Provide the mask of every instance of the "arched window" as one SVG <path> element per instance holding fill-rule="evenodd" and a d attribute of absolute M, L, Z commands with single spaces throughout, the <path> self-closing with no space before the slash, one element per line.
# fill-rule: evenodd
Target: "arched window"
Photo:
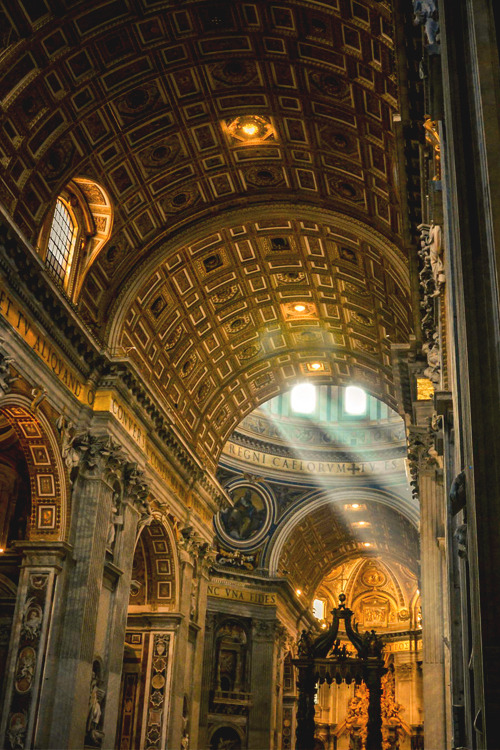
<path fill-rule="evenodd" d="M 48 242 L 46 258 L 46 265 L 57 280 L 63 283 L 71 268 L 71 263 L 74 252 L 76 226 L 67 204 L 59 197 L 56 203 Z"/>
<path fill-rule="evenodd" d="M 313 614 L 318 620 L 323 620 L 325 615 L 325 604 L 324 600 L 320 599 L 315 599 L 313 602 Z"/>
<path fill-rule="evenodd" d="M 101 186 L 87 178 L 77 177 L 67 184 L 58 196 L 42 227 L 39 240 L 39 251 L 50 273 L 72 299 L 76 300 L 87 272 L 111 235 L 113 220 L 113 212 L 109 197 Z"/>
<path fill-rule="evenodd" d="M 344 395 L 344 407 L 346 414 L 353 416 L 363 416 L 366 414 L 368 401 L 366 392 L 362 389 L 356 386 L 349 386 L 345 388 Z"/>

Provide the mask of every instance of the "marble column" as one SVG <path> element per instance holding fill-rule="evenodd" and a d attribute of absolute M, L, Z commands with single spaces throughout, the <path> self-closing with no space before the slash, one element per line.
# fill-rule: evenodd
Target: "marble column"
<path fill-rule="evenodd" d="M 199 628 L 195 634 L 196 640 L 194 646 L 193 675 L 202 675 L 204 666 L 204 649 L 206 616 L 209 573 L 209 560 L 199 559 L 198 564 L 199 574 L 197 584 L 197 599 L 194 613 L 193 609 L 193 600 L 191 608 L 191 618 L 193 626 Z M 199 738 L 200 718 L 202 699 L 202 679 L 195 679 L 193 683 L 190 706 L 188 727 L 190 743 L 188 747 L 199 748 Z"/>
<path fill-rule="evenodd" d="M 446 722 L 444 636 L 444 626 L 445 616 L 443 604 L 443 561 L 439 540 L 443 537 L 445 501 L 441 473 L 433 460 L 423 464 L 419 474 L 419 492 L 421 512 L 421 580 L 423 636 L 423 686 L 424 708 L 424 733 L 426 746 L 430 748 L 446 748 Z"/>
<path fill-rule="evenodd" d="M 217 619 L 217 615 L 213 612 L 207 612 L 205 619 L 205 623 L 203 645 L 203 669 L 199 671 L 201 676 L 200 683 L 200 715 L 198 739 L 199 748 L 205 748 L 208 744 L 208 718 L 210 698 L 210 692 L 212 687 L 216 656 L 215 649 L 215 635 Z"/>
<path fill-rule="evenodd" d="M 454 690 L 454 698 L 463 717 L 463 730 L 456 733 L 459 744 L 484 750 L 500 747 L 500 723 L 498 719 L 500 704 L 500 649 L 498 636 L 500 617 L 500 443 L 498 426 L 500 422 L 500 321 L 499 313 L 500 247 L 500 194 L 498 190 L 500 175 L 500 117 L 498 105 L 499 58 L 498 53 L 498 4 L 490 0 L 439 0 L 439 12 L 441 29 L 445 136 L 443 141 L 444 187 L 446 192 L 448 265 L 450 273 L 449 291 L 454 329 L 455 355 L 450 379 L 456 407 L 455 417 L 456 445 L 454 475 L 465 472 L 466 494 L 462 534 L 466 531 L 466 562 L 460 582 L 464 629 L 470 628 L 464 643 L 452 641 L 453 663 L 463 663 L 457 679 L 463 698 Z"/>
<path fill-rule="evenodd" d="M 71 540 L 73 547 L 74 564 L 68 576 L 60 638 L 54 659 L 56 663 L 52 676 L 53 701 L 51 718 L 42 730 L 43 738 L 41 746 L 47 748 L 82 748 L 90 728 L 101 733 L 105 710 L 106 654 L 101 654 L 102 660 L 98 675 L 94 674 L 96 632 L 99 626 L 106 636 L 107 625 L 100 621 L 99 610 L 104 578 L 110 517 L 112 513 L 114 487 L 123 470 L 125 458 L 118 447 L 113 444 L 107 435 L 84 434 L 75 441 L 74 448 L 80 458 L 72 493 L 72 525 Z M 93 724 L 99 719 L 97 728 L 89 725 L 91 709 L 93 713 Z M 98 746 L 98 733 L 94 742 Z M 110 747 L 105 741 L 103 747 Z"/>
<path fill-rule="evenodd" d="M 22 550 L 23 556 L 6 672 L 4 706 L 0 731 L 2 747 L 16 749 L 22 747 L 44 746 L 38 742 L 37 727 L 48 721 L 47 696 L 51 689 L 44 676 L 48 648 L 53 634 L 54 611 L 62 594 L 59 578 L 69 547 L 62 542 L 24 541 L 16 544 L 17 548 Z"/>
<path fill-rule="evenodd" d="M 114 747 L 114 739 L 117 726 L 123 657 L 132 572 L 133 555 L 138 533 L 138 522 L 147 523 L 152 520 L 147 499 L 148 495 L 148 488 L 135 464 L 129 463 L 124 468 L 122 497 L 119 509 L 120 531 L 117 535 L 112 552 L 112 560 L 108 560 L 106 565 L 109 579 L 112 583 L 112 600 L 109 608 L 106 649 L 107 676 L 106 695 L 106 708 L 103 727 L 106 746 Z"/>
<path fill-rule="evenodd" d="M 171 694 L 171 717 L 168 729 L 168 747 L 181 748 L 181 740 L 184 729 L 183 722 L 183 709 L 184 697 L 186 690 L 190 693 L 190 684 L 193 678 L 192 665 L 187 663 L 190 655 L 188 646 L 190 631 L 190 620 L 192 584 L 195 562 L 194 550 L 190 542 L 187 538 L 179 551 L 180 573 L 180 603 L 179 610 L 181 617 L 176 637 L 174 652 L 173 676 Z"/>
<path fill-rule="evenodd" d="M 275 668 L 275 620 L 253 619 L 252 624 L 251 671 L 250 687 L 252 698 L 252 705 L 250 711 L 248 725 L 248 750 L 261 750 L 265 748 L 272 748 L 273 730 L 273 718 L 275 714 L 274 672 Z"/>

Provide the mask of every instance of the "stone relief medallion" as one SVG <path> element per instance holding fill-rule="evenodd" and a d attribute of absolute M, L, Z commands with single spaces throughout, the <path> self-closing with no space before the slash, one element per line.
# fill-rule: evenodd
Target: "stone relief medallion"
<path fill-rule="evenodd" d="M 234 505 L 218 514 L 215 520 L 216 529 L 220 537 L 226 544 L 240 549 L 250 547 L 255 547 L 265 536 L 271 525 L 273 514 L 273 503 L 269 492 L 262 487 L 240 481 L 232 486 L 228 491 Z"/>
<path fill-rule="evenodd" d="M 380 587 L 384 586 L 387 581 L 387 578 L 385 574 L 377 568 L 371 567 L 363 572 L 362 577 L 362 581 L 366 586 L 371 587 Z"/>
<path fill-rule="evenodd" d="M 36 663 L 36 651 L 30 646 L 26 646 L 20 651 L 16 667 L 15 689 L 19 693 L 25 693 L 29 691 L 31 687 L 34 675 Z"/>
<path fill-rule="evenodd" d="M 11 714 L 8 720 L 7 736 L 12 748 L 24 748 L 24 743 L 27 726 L 27 716 L 26 712 L 16 712 Z"/>

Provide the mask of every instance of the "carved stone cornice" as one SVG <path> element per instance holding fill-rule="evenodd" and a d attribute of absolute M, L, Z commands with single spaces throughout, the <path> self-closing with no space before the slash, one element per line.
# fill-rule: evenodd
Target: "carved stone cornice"
<path fill-rule="evenodd" d="M 231 442 L 249 449 L 268 454 L 292 459 L 296 457 L 296 448 L 283 445 L 279 445 L 235 432 L 231 436 Z M 358 461 L 359 452 L 352 452 L 329 450 L 313 450 L 301 445 L 301 456 L 304 461 L 329 461 L 350 463 Z M 363 450 L 363 456 L 365 461 L 389 460 L 405 453 L 404 443 L 400 446 L 391 446 L 385 449 L 375 450 Z M 224 453 L 223 458 L 231 459 L 231 455 Z"/>
<path fill-rule="evenodd" d="M 222 510 L 232 506 L 228 497 L 217 481 L 206 472 L 203 472 L 198 480 L 201 486 L 209 495 L 216 504 L 219 509 Z"/>
<path fill-rule="evenodd" d="M 128 403 L 131 395 L 142 411 L 151 419 L 157 436 L 170 456 L 181 466 L 194 482 L 199 481 L 219 507 L 225 507 L 227 500 L 215 481 L 208 476 L 203 468 L 175 433 L 171 418 L 161 407 L 161 400 L 150 391 L 129 361 L 114 359 L 103 350 L 102 344 L 88 327 L 83 323 L 76 307 L 66 296 L 63 290 L 54 283 L 41 260 L 32 247 L 21 239 L 5 218 L 0 216 L 0 268 L 9 280 L 9 286 L 25 308 L 40 324 L 50 338 L 68 358 L 84 378 L 93 381 L 95 389 L 116 386 L 125 394 Z M 0 361 L 0 388 L 6 393 L 15 379 L 10 370 L 11 359 L 5 354 Z"/>
<path fill-rule="evenodd" d="M 76 308 L 50 277 L 42 261 L 30 245 L 26 244 L 17 236 L 4 217 L 0 217 L 0 271 L 4 272 L 8 278 L 10 287 L 16 294 L 24 305 L 41 324 L 51 338 L 60 348 L 79 371 L 87 375 L 97 366 L 102 359 L 100 353 L 101 346 L 93 334 L 81 320 L 77 313 Z"/>

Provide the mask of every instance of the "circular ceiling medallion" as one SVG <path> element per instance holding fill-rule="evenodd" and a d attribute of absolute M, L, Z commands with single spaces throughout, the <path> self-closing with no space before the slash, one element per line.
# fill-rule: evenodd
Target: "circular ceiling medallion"
<path fill-rule="evenodd" d="M 362 577 L 362 581 L 366 586 L 371 587 L 380 587 L 384 586 L 387 581 L 387 576 L 381 571 L 377 568 L 373 567 L 369 567 L 363 572 Z"/>
<path fill-rule="evenodd" d="M 271 525 L 273 514 L 273 506 L 271 497 L 262 487 L 244 481 L 232 486 L 228 491 L 234 505 L 218 514 L 215 520 L 216 529 L 218 534 L 225 543 L 233 547 L 241 548 L 254 547 L 263 540 Z"/>

